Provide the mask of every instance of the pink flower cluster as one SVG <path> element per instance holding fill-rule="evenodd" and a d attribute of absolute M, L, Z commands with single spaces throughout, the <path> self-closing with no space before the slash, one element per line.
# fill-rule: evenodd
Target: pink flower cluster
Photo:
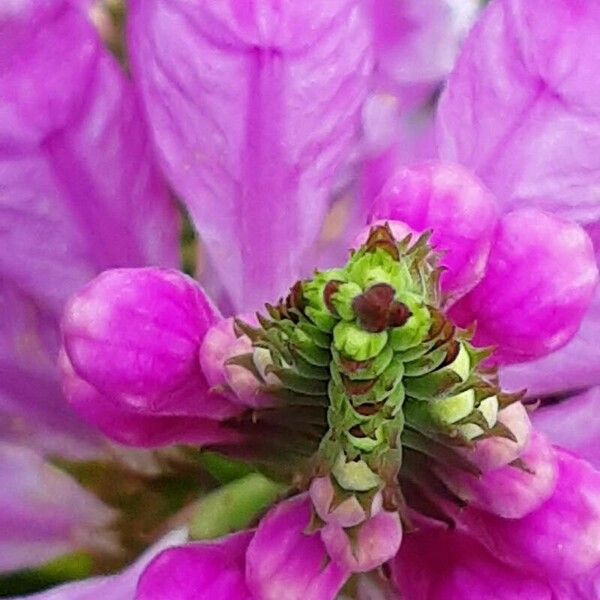
<path fill-rule="evenodd" d="M 451 68 L 459 39 L 457 28 L 445 27 L 450 8 L 446 0 L 401 3 L 366 0 L 299 1 L 129 0 L 127 30 L 130 80 L 105 48 L 76 0 L 17 0 L 0 8 L 0 345 L 0 480 L 11 484 L 0 492 L 0 570 L 39 564 L 57 553 L 114 541 L 102 531 L 114 514 L 41 457 L 59 454 L 75 460 L 106 455 L 110 442 L 145 449 L 185 443 L 247 458 L 270 453 L 290 466 L 303 440 L 291 421 L 269 426 L 253 423 L 252 414 L 274 407 L 274 401 L 243 368 L 227 360 L 250 349 L 250 340 L 235 335 L 231 316 L 255 309 L 285 294 L 288 286 L 345 247 L 322 253 L 318 235 L 335 192 L 352 195 L 356 209 L 342 238 L 353 239 L 353 224 L 388 223 L 394 232 L 428 232 L 445 269 L 441 279 L 447 316 L 461 328 L 476 324 L 475 344 L 496 348 L 489 365 L 500 368 L 502 385 L 510 391 L 526 387 L 543 401 L 532 417 L 519 401 L 498 412 L 497 421 L 513 435 L 488 438 L 463 451 L 479 470 L 478 476 L 448 466 L 432 472 L 444 493 L 420 488 L 409 502 L 412 530 L 375 495 L 368 516 L 354 503 L 334 505 L 330 479 L 314 478 L 269 511 L 254 528 L 209 543 L 189 542 L 178 535 L 146 566 L 158 548 L 121 575 L 73 584 L 48 592 L 48 600 L 86 600 L 105 593 L 116 600 L 279 599 L 328 600 L 350 592 L 365 600 L 383 592 L 410 600 L 496 599 L 567 600 L 598 598 L 600 585 L 600 423 L 595 406 L 600 375 L 597 246 L 600 213 L 600 88 L 595 75 L 600 44 L 600 5 L 588 0 L 491 0 L 466 39 L 436 108 L 436 142 L 428 119 L 423 144 L 411 155 L 430 159 L 407 167 L 402 141 L 415 145 L 398 114 L 417 114 Z M 182 199 L 204 244 L 208 265 L 200 284 L 177 270 L 178 217 L 161 175 Z M 54 491 L 26 501 L 42 476 Z M 427 52 L 434 41 L 440 44 L 435 62 Z M 55 502 L 55 496 L 69 499 L 70 512 Z M 309 527 L 316 514 L 323 526 L 315 531 Z M 461 508 L 445 500 L 445 493 L 461 501 Z M 452 527 L 436 514 L 451 515 Z"/>

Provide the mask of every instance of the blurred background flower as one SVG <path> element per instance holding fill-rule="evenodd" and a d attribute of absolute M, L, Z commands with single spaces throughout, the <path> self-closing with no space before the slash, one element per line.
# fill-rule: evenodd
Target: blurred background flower
<path fill-rule="evenodd" d="M 2 244 L 0 257 L 0 434 L 3 445 L 3 474 L 18 485 L 2 484 L 0 494 L 9 527 L 0 528 L 4 561 L 0 568 L 13 569 L 38 565 L 54 556 L 78 549 L 93 549 L 104 535 L 96 530 L 113 520 L 115 514 L 55 468 L 42 462 L 57 457 L 80 461 L 109 455 L 112 450 L 66 406 L 55 367 L 59 342 L 58 325 L 66 299 L 90 277 L 108 267 L 136 264 L 178 265 L 178 215 L 152 159 L 152 150 L 141 119 L 134 89 L 103 46 L 80 5 L 51 0 L 40 2 L 11 2 L 0 7 L 0 113 L 0 233 Z"/>

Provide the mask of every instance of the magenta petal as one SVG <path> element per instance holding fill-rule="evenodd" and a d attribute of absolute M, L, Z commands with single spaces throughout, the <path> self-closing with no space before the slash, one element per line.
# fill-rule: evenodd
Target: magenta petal
<path fill-rule="evenodd" d="M 520 519 L 506 519 L 474 511 L 467 511 L 464 515 L 465 521 L 480 538 L 494 553 L 506 560 L 514 562 L 524 569 L 553 578 L 572 578 L 583 574 L 600 565 L 600 472 L 596 471 L 586 462 L 557 449 L 559 472 L 557 485 L 553 495 L 537 509 Z"/>
<path fill-rule="evenodd" d="M 152 162 L 152 152 L 133 89 L 114 59 L 104 47 L 82 11 L 67 0 L 42 1 L 40 11 L 32 18 L 31 3 L 11 3 L 11 10 L 3 15 L 0 48 L 0 209 L 0 274 L 55 314 L 59 314 L 67 297 L 99 271 L 114 266 L 176 265 L 178 261 L 178 221 L 175 208 Z"/>
<path fill-rule="evenodd" d="M 97 600 L 101 599 L 110 600 L 133 600 L 137 584 L 141 573 L 154 556 L 166 548 L 184 543 L 187 538 L 187 532 L 183 529 L 171 532 L 150 548 L 133 564 L 118 574 L 109 576 L 93 578 L 63 585 L 35 595 L 24 597 L 20 600 Z"/>
<path fill-rule="evenodd" d="M 547 354 L 565 344 L 575 334 L 590 303 L 598 278 L 598 272 L 591 242 L 584 230 L 578 226 L 535 209 L 520 209 L 503 216 L 488 261 L 488 267 L 484 278 L 472 292 L 458 302 L 454 315 L 460 324 L 477 323 L 475 342 L 480 345 L 492 345 L 498 348 L 494 356 L 500 363 L 521 362 Z"/>
<path fill-rule="evenodd" d="M 252 534 L 246 532 L 233 535 L 213 543 L 196 543 L 165 550 L 152 561 L 141 576 L 135 596 L 135 600 L 223 600 L 240 599 L 249 600 L 253 597 L 246 586 L 245 577 L 245 558 L 246 550 Z"/>
<path fill-rule="evenodd" d="M 524 451 L 519 457 L 524 464 L 524 468 L 508 465 L 484 473 L 478 477 L 457 469 L 447 469 L 441 473 L 448 486 L 470 505 L 506 518 L 520 518 L 534 510 L 550 497 L 555 488 L 558 470 L 553 448 L 542 435 L 534 433 Z"/>
<path fill-rule="evenodd" d="M 76 418 L 63 399 L 55 366 L 58 349 L 58 320 L 68 297 L 100 270 L 108 267 L 153 264 L 175 266 L 178 262 L 178 221 L 175 206 L 152 163 L 152 154 L 132 85 L 102 44 L 81 9 L 83 3 L 66 0 L 23 0 L 0 3 L 0 436 L 55 454 L 84 457 L 100 445 L 89 428 Z"/>
<path fill-rule="evenodd" d="M 407 86 L 422 83 L 436 83 L 444 78 L 453 67 L 461 39 L 478 9 L 477 2 L 473 0 L 462 0 L 458 2 L 449 2 L 445 0 L 406 0 L 402 2 L 395 0 L 379 0 L 371 2 L 378 75 L 388 87 Z"/>
<path fill-rule="evenodd" d="M 461 163 L 474 171 L 509 209 L 525 205 L 534 205 L 587 223 L 600 217 L 599 193 L 600 169 L 600 114 L 597 109 L 600 96 L 600 82 L 595 75 L 600 44 L 600 4 L 583 0 L 497 0 L 489 5 L 467 39 L 440 103 L 439 114 L 439 132 L 441 158 Z"/>
<path fill-rule="evenodd" d="M 494 197 L 480 182 L 460 166 L 431 163 L 418 167 L 399 170 L 387 182 L 371 210 L 370 220 L 392 219 L 404 222 L 418 232 L 433 230 L 432 243 L 443 255 L 442 264 L 447 270 L 442 276 L 442 288 L 452 297 L 461 296 L 475 286 L 483 276 L 497 221 L 497 213 Z"/>
<path fill-rule="evenodd" d="M 531 396 L 574 393 L 588 387 L 600 385 L 600 334 L 600 289 L 597 288 L 590 306 L 575 337 L 563 348 L 542 359 L 529 363 L 510 366 L 502 370 L 501 376 L 504 389 L 527 389 Z M 588 225 L 586 229 L 594 244 L 597 263 L 600 258 L 600 222 Z"/>
<path fill-rule="evenodd" d="M 433 529 L 416 532 L 406 535 L 399 554 L 392 564 L 394 582 L 408 600 L 554 600 L 549 587 L 535 577 L 524 573 L 501 562 L 476 541 L 460 531 Z"/>
<path fill-rule="evenodd" d="M 214 263 L 237 309 L 252 309 L 283 294 L 304 269 L 303 257 L 319 233 L 337 168 L 347 160 L 359 121 L 361 105 L 366 95 L 370 65 L 370 29 L 359 0 L 337 0 L 315 3 L 293 0 L 282 3 L 199 0 L 138 0 L 130 3 L 130 41 L 132 64 L 167 175 L 189 208 Z"/>
<path fill-rule="evenodd" d="M 556 404 L 542 407 L 533 413 L 532 417 L 535 427 L 546 434 L 553 443 L 574 453 L 590 462 L 596 469 L 600 469 L 600 388 L 594 388 L 583 393 L 566 399 Z"/>
<path fill-rule="evenodd" d="M 67 405 L 61 390 L 55 359 L 59 345 L 58 325 L 56 319 L 43 310 L 28 296 L 19 292 L 11 284 L 0 284 L 0 439 L 37 448 L 42 453 L 82 459 L 92 458 L 102 447 L 100 436 L 80 420 Z"/>
<path fill-rule="evenodd" d="M 373 94 L 365 106 L 363 117 L 363 130 L 366 142 L 365 157 L 361 165 L 360 193 L 365 210 L 368 212 L 387 181 L 391 177 L 400 169 L 407 165 L 417 164 L 437 158 L 437 150 L 435 140 L 434 114 L 433 109 L 420 107 L 408 113 L 400 109 L 400 103 L 387 94 Z"/>
<path fill-rule="evenodd" d="M 589 308 L 575 337 L 564 347 L 555 352 L 536 361 L 509 366 L 501 370 L 501 378 L 504 389 L 517 390 L 526 388 L 532 397 L 543 395 L 548 396 L 555 394 L 562 395 L 566 392 L 573 392 L 592 386 L 600 385 L 600 330 L 600 289 L 597 288 Z"/>
<path fill-rule="evenodd" d="M 226 444 L 241 441 L 239 435 L 229 429 L 218 421 L 196 416 L 160 414 L 141 408 L 135 409 L 122 401 L 122 396 L 111 394 L 103 394 L 76 374 L 65 352 L 60 352 L 59 365 L 62 373 L 64 392 L 69 404 L 84 420 L 98 428 L 109 438 L 123 445 L 141 447 L 155 447 L 183 443 L 199 445 Z"/>
<path fill-rule="evenodd" d="M 336 563 L 353 572 L 368 572 L 380 566 L 395 556 L 399 549 L 402 539 L 402 527 L 398 513 L 383 510 L 359 525 L 352 534 L 352 540 L 346 531 L 336 523 L 329 523 L 321 531 L 321 536 L 330 557 Z"/>
<path fill-rule="evenodd" d="M 349 575 L 348 571 L 330 560 L 318 533 L 314 534 L 304 533 L 310 522 L 311 512 L 310 503 L 307 497 L 302 496 L 283 502 L 269 512 L 262 521 L 248 549 L 246 573 L 249 587 L 254 596 L 263 600 L 333 600 Z"/>
<path fill-rule="evenodd" d="M 554 582 L 553 588 L 555 592 L 555 598 L 558 600 L 564 599 L 583 600 L 597 600 L 600 596 L 600 567 L 591 572 L 581 577 L 570 580 Z"/>
<path fill-rule="evenodd" d="M 199 364 L 199 349 L 206 332 L 219 318 L 218 313 L 195 281 L 176 271 L 147 268 L 114 270 L 105 272 L 84 287 L 68 304 L 62 324 L 65 349 L 76 373 L 94 387 L 130 409 L 149 414 L 203 416 L 218 420 L 241 411 L 221 395 L 210 391 Z"/>
<path fill-rule="evenodd" d="M 0 443 L 0 562 L 0 572 L 35 567 L 59 555 L 79 550 L 96 550 L 109 551 L 119 548 L 107 529 L 116 515 L 92 494 L 84 490 L 66 474 L 46 462 L 32 450 L 8 444 Z"/>

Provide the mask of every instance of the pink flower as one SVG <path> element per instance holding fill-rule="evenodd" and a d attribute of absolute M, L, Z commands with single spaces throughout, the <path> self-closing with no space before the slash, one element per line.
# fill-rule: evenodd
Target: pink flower
<path fill-rule="evenodd" d="M 600 479 L 588 465 L 555 451 L 540 434 L 532 434 L 529 417 L 516 397 L 495 394 L 479 411 L 499 435 L 483 436 L 470 451 L 421 437 L 423 422 L 411 397 L 420 390 L 408 384 L 404 411 L 409 427 L 402 435 L 403 459 L 397 475 L 404 505 L 390 499 L 388 486 L 375 483 L 376 495 L 365 495 L 361 488 L 339 495 L 346 482 L 336 467 L 311 480 L 310 493 L 281 503 L 264 518 L 254 534 L 233 538 L 240 553 L 236 567 L 221 546 L 196 544 L 165 553 L 145 572 L 138 590 L 138 599 L 158 598 L 167 593 L 187 599 L 209 575 L 225 578 L 214 588 L 228 598 L 238 589 L 257 599 L 279 598 L 286 588 L 289 597 L 333 598 L 352 573 L 370 571 L 394 557 L 404 541 L 421 536 L 404 532 L 399 515 L 420 523 L 420 529 L 438 531 L 444 523 L 453 522 L 470 548 L 480 543 L 502 561 L 489 572 L 515 571 L 529 586 L 529 565 L 534 565 L 545 590 L 591 571 L 600 561 L 600 547 L 595 541 L 600 519 Z M 316 451 L 322 436 L 336 419 L 322 410 L 319 381 L 289 376 L 273 367 L 275 346 L 257 344 L 264 319 L 254 328 L 237 323 L 250 338 L 236 338 L 231 320 L 221 320 L 196 282 L 172 271 L 131 269 L 105 272 L 71 300 L 63 324 L 65 347 L 63 362 L 67 395 L 73 406 L 110 436 L 123 443 L 148 446 L 182 442 L 199 443 L 275 465 L 284 479 L 295 473 L 311 476 L 305 458 Z M 507 363 L 549 352 L 572 337 L 595 288 L 598 275 L 591 243 L 581 227 L 534 209 L 519 209 L 498 217 L 493 196 L 463 168 L 430 164 L 400 172 L 391 180 L 373 208 L 371 219 L 388 221 L 395 232 L 433 230 L 432 244 L 441 253 L 443 308 L 465 326 L 477 319 L 476 340 L 496 345 L 495 362 Z M 477 439 L 485 432 L 467 418 L 473 406 L 455 417 L 442 413 L 449 426 L 458 421 L 460 434 Z M 293 290 L 285 305 L 272 310 L 284 312 L 302 304 Z M 168 578 L 178 564 L 189 565 L 186 575 Z M 253 357 L 255 374 L 249 376 L 241 357 Z M 282 387 L 299 393 L 298 402 L 280 395 Z M 568 528 L 554 527 L 554 520 L 568 514 Z M 322 329 L 325 316 L 307 312 Z M 301 406 L 308 397 L 314 397 L 313 406 Z M 558 545 L 566 551 L 547 554 Z M 401 568 L 397 580 L 404 590 Z M 313 302 L 305 290 L 304 302 Z M 319 521 L 311 526 L 311 513 Z"/>
<path fill-rule="evenodd" d="M 562 0 L 545 15 L 540 31 L 523 0 L 494 0 L 467 42 L 439 110 L 441 161 L 393 171 L 368 213 L 372 227 L 344 267 L 303 279 L 282 302 L 267 306 L 258 319 L 226 319 L 196 281 L 170 268 L 144 267 L 146 257 L 101 273 L 70 299 L 64 314 L 60 360 L 65 393 L 73 409 L 115 442 L 142 448 L 182 444 L 210 447 L 268 468 L 288 485 L 291 497 L 271 509 L 254 529 L 208 544 L 193 543 L 165 551 L 152 562 L 139 581 L 135 598 L 334 598 L 350 578 L 388 564 L 394 584 L 408 600 L 490 596 L 548 598 L 560 593 L 591 594 L 600 562 L 600 479 L 587 462 L 554 448 L 532 426 L 520 395 L 500 391 L 495 368 L 540 358 L 566 345 L 576 332 L 594 295 L 598 277 L 593 245 L 584 229 L 565 218 L 591 219 L 595 209 L 585 181 L 591 171 L 572 162 L 596 140 L 595 114 L 581 90 L 587 71 L 551 58 L 561 50 L 574 62 L 574 39 L 560 27 L 568 17 L 590 32 L 577 59 L 587 66 L 596 48 L 595 8 L 576 0 Z M 371 85 L 372 25 L 360 0 L 338 0 L 324 5 L 296 2 L 225 3 L 140 0 L 131 2 L 129 29 L 132 69 L 164 171 L 190 209 L 228 301 L 240 312 L 277 299 L 290 283 L 305 274 L 334 183 L 354 150 L 361 110 Z M 511 93 L 496 93 L 488 56 L 508 71 L 500 81 Z M 573 153 L 541 143 L 570 133 L 576 142 Z M 476 348 L 494 345 L 493 356 Z M 485 102 L 468 95 L 483 90 Z M 68 179 L 77 189 L 87 179 Z"/>

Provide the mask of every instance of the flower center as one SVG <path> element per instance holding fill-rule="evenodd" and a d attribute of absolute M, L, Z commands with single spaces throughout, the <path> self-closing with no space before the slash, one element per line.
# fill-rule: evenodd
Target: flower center
<path fill-rule="evenodd" d="M 296 283 L 287 298 L 276 306 L 266 305 L 268 316 L 260 316 L 258 329 L 237 320 L 238 332 L 249 336 L 254 347 L 254 365 L 261 361 L 260 375 L 265 391 L 279 397 L 285 407 L 321 407 L 324 430 L 305 477 L 330 476 L 339 503 L 354 496 L 368 513 L 375 493 L 382 492 L 386 509 L 403 509 L 406 505 L 403 488 L 434 487 L 434 462 L 473 471 L 477 470 L 457 448 L 473 446 L 477 441 L 492 436 L 514 437 L 511 432 L 497 421 L 497 412 L 520 397 L 499 393 L 495 371 L 481 367 L 489 352 L 474 349 L 469 342 L 472 332 L 456 328 L 444 315 L 444 299 L 440 290 L 438 258 L 429 245 L 426 233 L 413 242 L 410 236 L 397 241 L 387 225 L 374 227 L 365 243 L 352 254 L 344 267 L 316 273 L 312 279 Z M 245 363 L 236 356 L 237 365 Z"/>

